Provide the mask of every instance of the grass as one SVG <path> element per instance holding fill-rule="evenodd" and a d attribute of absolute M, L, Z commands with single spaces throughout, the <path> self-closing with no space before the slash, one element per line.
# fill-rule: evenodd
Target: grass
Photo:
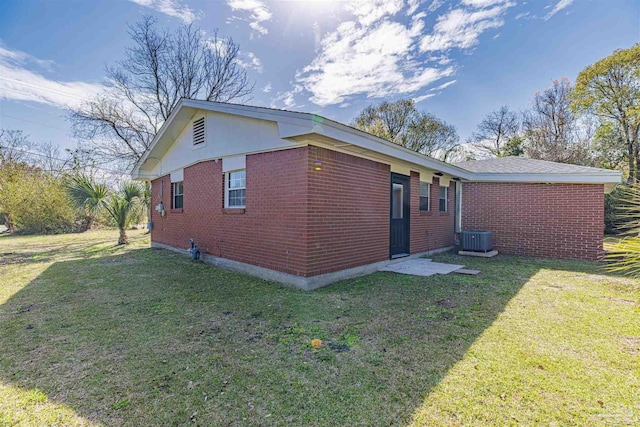
<path fill-rule="evenodd" d="M 133 231 L 129 247 L 114 246 L 118 231 L 100 231 L 81 234 L 44 237 L 0 237 L 0 425 L 17 425 L 372 425 L 637 425 L 640 421 L 640 286 L 638 281 L 606 273 L 598 264 L 500 256 L 493 259 L 473 259 L 444 254 L 435 259 L 482 270 L 479 276 L 448 275 L 425 278 L 379 273 L 307 293 L 192 261 L 187 256 L 148 248 L 148 237 Z M 310 345 L 312 338 L 324 341 L 318 350 Z"/>

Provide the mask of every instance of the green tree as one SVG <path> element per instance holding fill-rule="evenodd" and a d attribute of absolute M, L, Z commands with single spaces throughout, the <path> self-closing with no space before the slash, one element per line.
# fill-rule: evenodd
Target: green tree
<path fill-rule="evenodd" d="M 523 156 L 525 154 L 524 147 L 524 140 L 521 136 L 516 136 L 506 142 L 502 148 L 501 154 L 497 157 L 519 156 Z"/>
<path fill-rule="evenodd" d="M 619 127 L 616 123 L 609 121 L 605 121 L 598 126 L 594 134 L 593 140 L 594 162 L 594 166 L 609 169 L 622 169 L 626 168 L 627 151 L 626 153 L 624 138 Z"/>
<path fill-rule="evenodd" d="M 636 44 L 632 48 L 616 50 L 609 56 L 587 67 L 579 73 L 572 95 L 572 110 L 577 111 L 590 111 L 596 114 L 605 122 L 609 121 L 613 123 L 619 128 L 626 153 L 629 174 L 628 179 L 630 183 L 639 179 L 638 170 L 640 163 L 640 148 L 638 139 L 640 130 L 640 44 Z"/>
<path fill-rule="evenodd" d="M 429 113 L 417 110 L 414 100 L 409 99 L 392 102 L 384 102 L 376 106 L 372 105 L 367 107 L 359 113 L 352 123 L 354 127 L 425 155 L 437 158 L 444 161 L 450 160 L 452 156 L 459 148 L 459 137 L 455 127 Z"/>

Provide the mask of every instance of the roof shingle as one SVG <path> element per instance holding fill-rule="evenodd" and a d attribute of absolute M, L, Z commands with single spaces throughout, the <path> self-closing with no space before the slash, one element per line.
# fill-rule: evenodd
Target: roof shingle
<path fill-rule="evenodd" d="M 612 170 L 583 166 L 540 160 L 512 156 L 506 157 L 462 162 L 454 163 L 454 165 L 472 172 L 479 173 L 499 173 L 508 174 L 512 173 L 525 174 L 609 174 L 618 174 L 618 172 Z"/>

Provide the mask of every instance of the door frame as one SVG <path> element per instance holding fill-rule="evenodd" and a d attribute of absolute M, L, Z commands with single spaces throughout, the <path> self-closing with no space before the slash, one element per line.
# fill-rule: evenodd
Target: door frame
<path fill-rule="evenodd" d="M 410 216 L 411 194 L 410 189 L 411 180 L 410 176 L 405 175 L 392 172 L 390 178 L 390 194 L 389 225 L 389 258 L 396 258 L 399 256 L 408 256 L 410 253 Z M 403 251 L 399 252 L 393 253 L 392 241 L 393 225 L 393 184 L 399 184 L 403 185 L 403 223 L 405 241 Z"/>

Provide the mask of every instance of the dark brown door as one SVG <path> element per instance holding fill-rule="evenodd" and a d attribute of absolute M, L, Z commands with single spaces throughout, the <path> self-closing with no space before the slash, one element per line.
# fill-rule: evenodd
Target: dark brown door
<path fill-rule="evenodd" d="M 410 217 L 410 177 L 403 175 L 391 173 L 391 194 L 390 199 L 391 203 L 390 216 L 390 258 L 396 258 L 409 255 L 409 251 L 410 225 L 409 221 Z"/>

